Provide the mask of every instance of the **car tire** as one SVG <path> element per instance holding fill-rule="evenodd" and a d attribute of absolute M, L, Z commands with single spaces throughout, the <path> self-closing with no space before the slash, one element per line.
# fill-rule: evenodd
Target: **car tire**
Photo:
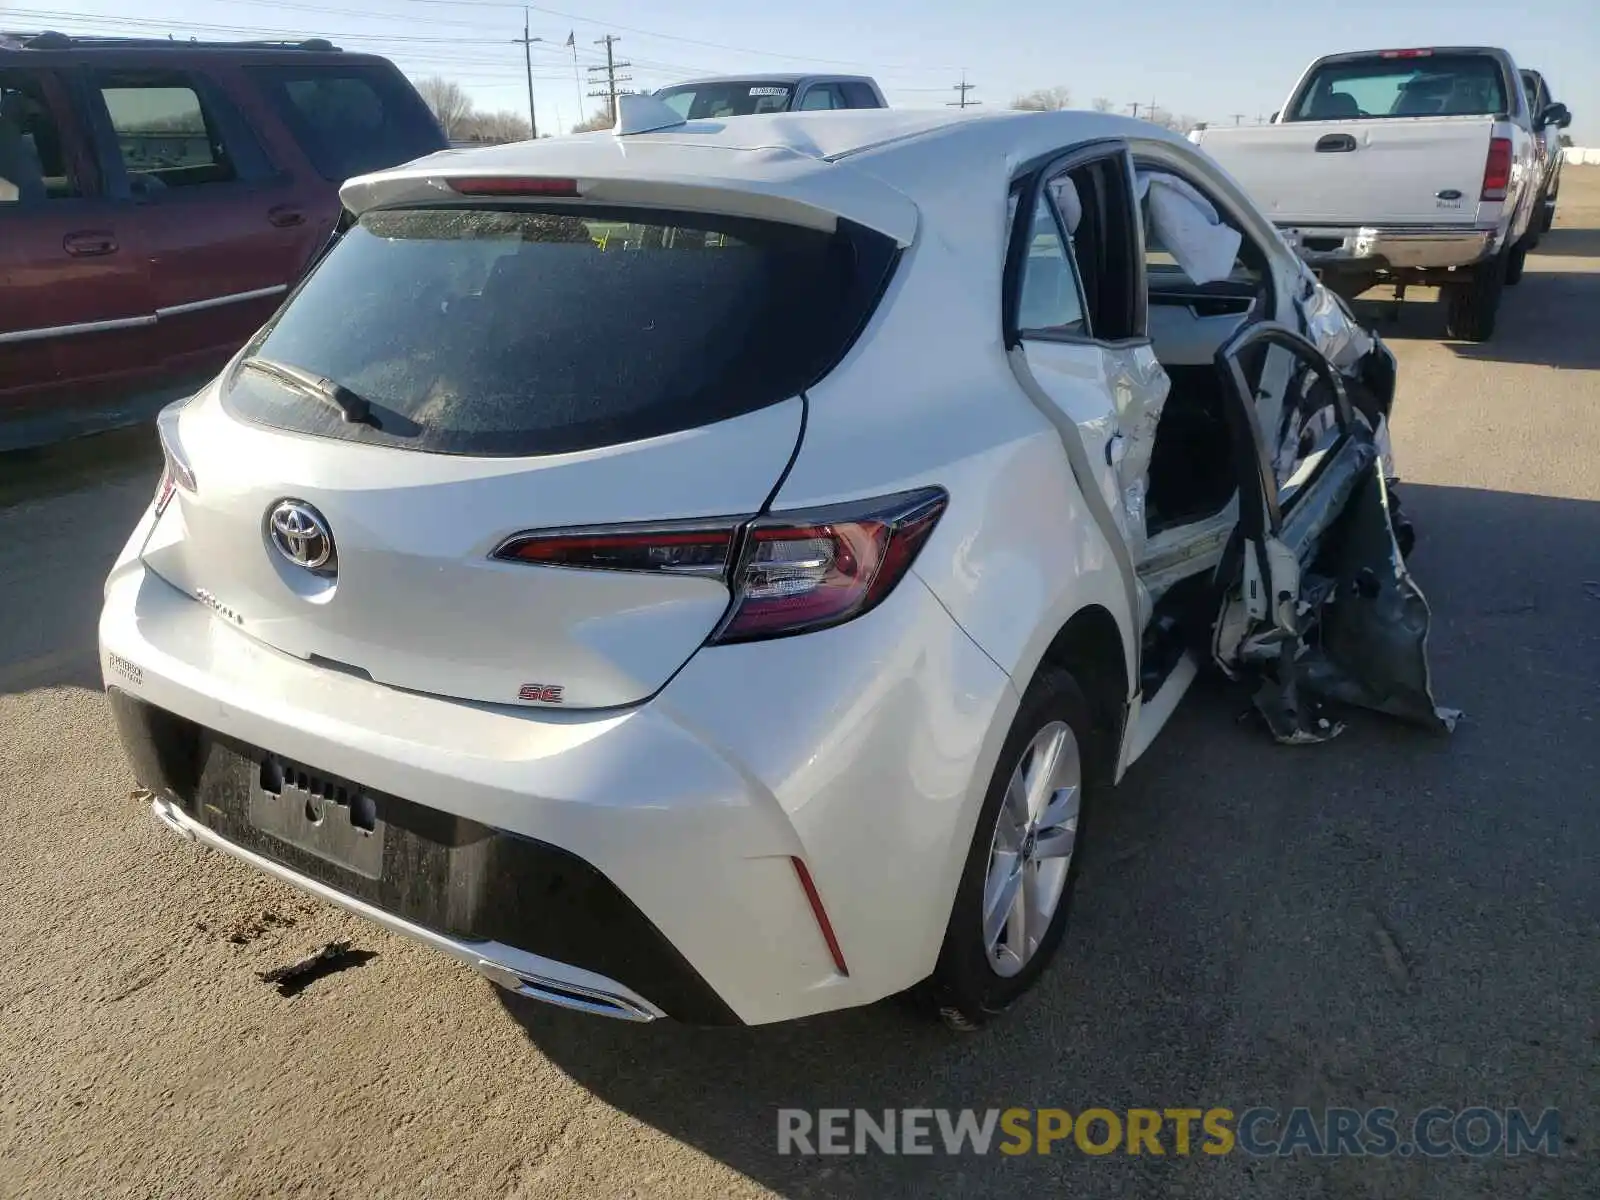
<path fill-rule="evenodd" d="M 914 993 L 919 1005 L 954 1031 L 975 1031 L 1003 1012 L 1036 982 L 1055 954 L 1066 929 L 1082 851 L 1082 834 L 1096 776 L 1097 733 L 1086 698 L 1070 673 L 1043 667 L 1024 695 L 991 780 L 964 865 L 935 972 Z M 1001 911 L 1000 899 L 1010 878 L 1018 880 L 1013 894 L 1034 901 L 1034 926 L 1014 902 L 997 934 L 985 913 Z M 1019 828 L 1017 818 L 1026 807 L 1029 765 L 1047 773 L 1030 812 L 1035 826 Z M 1060 758 L 1052 772 L 1041 758 L 1058 737 Z M 1007 841 L 1016 844 L 1014 877 L 1006 869 Z M 1022 804 L 1013 785 L 1014 776 L 1022 785 Z M 1053 852 L 1069 845 L 1065 857 Z"/>
<path fill-rule="evenodd" d="M 1446 307 L 1446 332 L 1450 338 L 1471 342 L 1485 342 L 1493 335 L 1506 278 L 1509 254 L 1505 252 L 1477 266 L 1468 281 L 1449 285 L 1441 290 Z"/>
<path fill-rule="evenodd" d="M 1506 263 L 1505 282 L 1506 286 L 1513 286 L 1519 283 L 1522 278 L 1528 253 L 1537 241 L 1537 235 L 1530 233 L 1511 250 Z"/>

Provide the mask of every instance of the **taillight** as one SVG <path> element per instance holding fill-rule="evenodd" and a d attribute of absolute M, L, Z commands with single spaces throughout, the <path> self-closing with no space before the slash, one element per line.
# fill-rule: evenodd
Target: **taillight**
<path fill-rule="evenodd" d="M 947 506 L 948 494 L 936 487 L 868 502 L 761 518 L 750 526 L 730 583 L 733 596 L 728 616 L 711 640 L 715 643 L 739 642 L 813 631 L 846 622 L 875 608 L 904 576 Z"/>
<path fill-rule="evenodd" d="M 578 569 L 673 574 L 725 578 L 738 523 L 723 524 L 665 525 L 566 530 L 520 534 L 509 539 L 493 553 L 496 558 L 538 565 Z"/>
<path fill-rule="evenodd" d="M 1503 200 L 1506 196 L 1510 180 L 1513 154 L 1511 140 L 1495 136 L 1490 142 L 1484 174 L 1481 198 L 1485 200 Z"/>
<path fill-rule="evenodd" d="M 715 579 L 728 585 L 732 597 L 727 615 L 710 640 L 714 643 L 739 642 L 802 633 L 842 623 L 876 608 L 904 576 L 949 502 L 943 489 L 929 488 L 884 498 L 753 519 L 737 518 L 644 526 L 612 526 L 519 533 L 506 540 L 492 553 L 495 559 L 546 567 L 691 576 Z"/>
<path fill-rule="evenodd" d="M 157 417 L 157 431 L 163 458 L 163 469 L 154 501 L 155 515 L 160 517 L 179 488 L 192 494 L 197 490 L 195 476 L 182 449 L 177 433 L 178 411 L 189 401 L 185 399 L 164 407 Z"/>
<path fill-rule="evenodd" d="M 457 194 L 491 196 L 519 196 L 580 197 L 577 179 L 566 178 L 486 176 L 447 179 L 447 183 Z"/>
<path fill-rule="evenodd" d="M 1434 52 L 1430 49 L 1400 49 L 1398 50 L 1389 50 L 1380 52 L 1380 57 L 1386 59 L 1409 59 L 1431 57 Z"/>

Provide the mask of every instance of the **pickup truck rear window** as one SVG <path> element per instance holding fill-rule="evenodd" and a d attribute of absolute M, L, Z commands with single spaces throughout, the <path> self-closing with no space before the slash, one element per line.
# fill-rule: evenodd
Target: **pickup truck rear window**
<path fill-rule="evenodd" d="M 1392 58 L 1376 56 L 1325 63 L 1307 81 L 1286 119 L 1292 121 L 1340 120 L 1505 114 L 1509 109 L 1504 74 L 1498 60 L 1484 55 L 1430 55 L 1419 57 Z"/>
<path fill-rule="evenodd" d="M 262 372 L 239 370 L 228 384 L 226 405 L 247 420 L 306 433 L 434 452 L 506 457 L 564 453 L 665 435 L 740 415 L 793 397 L 825 373 L 847 350 L 877 302 L 897 255 L 892 240 L 844 221 L 834 233 L 744 218 L 545 204 L 513 209 L 455 208 L 368 212 L 328 254 L 247 352 L 332 382 L 368 401 L 377 425 L 346 422 L 337 408 Z"/>
<path fill-rule="evenodd" d="M 397 71 L 376 65 L 331 66 L 311 65 L 249 68 L 313 166 L 324 179 L 338 183 L 369 172 L 390 167 L 448 148 L 447 140 L 421 98 Z"/>
<path fill-rule="evenodd" d="M 787 111 L 792 103 L 793 88 L 787 85 L 755 80 L 684 85 L 667 88 L 656 93 L 655 98 L 663 102 L 689 120 Z"/>

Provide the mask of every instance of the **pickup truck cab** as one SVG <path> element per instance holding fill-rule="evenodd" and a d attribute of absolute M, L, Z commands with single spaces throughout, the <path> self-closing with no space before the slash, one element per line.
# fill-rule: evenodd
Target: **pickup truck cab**
<path fill-rule="evenodd" d="M 793 111 L 828 111 L 846 109 L 876 109 L 888 107 L 882 91 L 871 77 L 856 75 L 766 74 L 758 75 L 713 77 L 688 81 L 658 90 L 654 96 L 687 120 Z"/>
<path fill-rule="evenodd" d="M 1536 150 L 1539 161 L 1539 177 L 1538 202 L 1535 212 L 1536 229 L 1540 233 L 1548 231 L 1552 226 L 1557 202 L 1561 169 L 1563 160 L 1560 132 L 1571 124 L 1571 115 L 1566 105 L 1553 101 L 1547 81 L 1538 70 L 1522 69 L 1521 76 L 1530 110 L 1535 116 L 1535 125 L 1539 127 Z"/>
<path fill-rule="evenodd" d="M 1535 214 L 1540 188 L 1538 136 L 1561 112 L 1532 113 L 1518 68 L 1507 51 L 1479 46 L 1346 52 L 1313 61 L 1269 126 L 1196 130 L 1190 136 L 1241 182 L 1305 259 L 1342 295 L 1353 296 L 1376 284 L 1440 286 L 1450 336 L 1480 342 L 1492 336 L 1504 285 L 1519 281 L 1525 256 L 1541 230 Z"/>

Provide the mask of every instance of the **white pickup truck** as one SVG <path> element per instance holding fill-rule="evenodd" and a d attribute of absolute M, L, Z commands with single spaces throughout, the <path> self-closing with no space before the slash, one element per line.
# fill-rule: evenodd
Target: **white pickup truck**
<path fill-rule="evenodd" d="M 1394 284 L 1401 297 L 1407 284 L 1441 287 L 1449 336 L 1479 342 L 1492 336 L 1503 287 L 1520 279 L 1526 254 L 1542 232 L 1538 136 L 1564 112 L 1532 113 L 1518 69 L 1508 51 L 1478 47 L 1442 47 L 1333 54 L 1313 61 L 1269 126 L 1198 129 L 1189 136 L 1234 175 L 1329 286 L 1349 298 L 1379 283 Z"/>

